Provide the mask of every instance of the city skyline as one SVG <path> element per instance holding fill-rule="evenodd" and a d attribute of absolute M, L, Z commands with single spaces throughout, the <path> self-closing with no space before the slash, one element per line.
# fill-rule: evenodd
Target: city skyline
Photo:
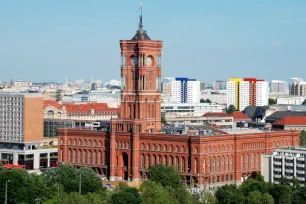
<path fill-rule="evenodd" d="M 305 56 L 306 52 L 304 37 L 306 18 L 306 2 L 296 1 L 274 1 L 255 3 L 236 1 L 235 4 L 225 1 L 221 3 L 205 1 L 195 1 L 191 4 L 185 2 L 163 1 L 159 0 L 152 2 L 144 0 L 143 4 L 144 10 L 144 26 L 152 40 L 164 40 L 163 72 L 162 77 L 174 75 L 190 77 L 210 83 L 219 79 L 226 80 L 232 77 L 253 77 L 262 78 L 266 80 L 279 79 L 288 81 L 292 77 L 298 77 L 305 78 L 306 72 L 304 68 L 306 64 Z M 88 79 L 92 76 L 103 80 L 113 78 L 118 79 L 120 75 L 119 39 L 131 38 L 137 29 L 139 0 L 127 1 L 106 2 L 94 1 L 87 3 L 80 1 L 64 1 L 43 2 L 1 1 L 0 6 L 0 22 L 3 27 L 0 52 L 0 66 L 4 71 L 0 81 L 10 81 L 11 78 L 35 81 L 60 81 L 67 77 L 72 80 L 83 78 Z M 295 71 L 294 75 L 291 70 Z"/>

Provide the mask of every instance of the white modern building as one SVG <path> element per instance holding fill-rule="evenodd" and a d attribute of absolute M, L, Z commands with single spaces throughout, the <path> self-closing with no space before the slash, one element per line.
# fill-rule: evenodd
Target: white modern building
<path fill-rule="evenodd" d="M 261 173 L 264 177 L 265 181 L 277 184 L 279 184 L 282 178 L 286 178 L 292 186 L 293 184 L 293 178 L 295 178 L 299 181 L 301 186 L 305 186 L 305 180 L 306 176 L 305 165 L 306 148 L 295 146 L 297 147 L 284 147 L 276 149 L 272 154 L 261 154 Z"/>
<path fill-rule="evenodd" d="M 268 95 L 269 85 L 267 81 L 259 80 L 258 80 L 254 78 L 247 78 L 243 79 L 239 78 L 231 78 L 227 83 L 227 107 L 231 105 L 234 105 L 237 110 L 242 111 L 248 106 L 264 106 L 268 105 Z"/>
<path fill-rule="evenodd" d="M 222 105 L 227 104 L 227 91 L 225 90 L 206 90 L 201 92 L 201 99 L 206 100 L 208 99 L 212 102 L 210 103 L 216 104 L 220 104 Z"/>
<path fill-rule="evenodd" d="M 200 102 L 201 82 L 194 79 L 182 78 L 177 78 L 171 82 L 171 89 L 172 103 L 198 103 Z"/>

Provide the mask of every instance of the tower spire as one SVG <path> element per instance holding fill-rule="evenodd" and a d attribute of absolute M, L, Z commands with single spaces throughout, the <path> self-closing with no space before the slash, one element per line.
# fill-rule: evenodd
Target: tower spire
<path fill-rule="evenodd" d="M 139 26 L 139 30 L 143 30 L 143 22 L 142 17 L 143 19 L 142 12 L 143 7 L 142 4 L 142 0 L 141 0 L 139 9 L 141 12 Z"/>

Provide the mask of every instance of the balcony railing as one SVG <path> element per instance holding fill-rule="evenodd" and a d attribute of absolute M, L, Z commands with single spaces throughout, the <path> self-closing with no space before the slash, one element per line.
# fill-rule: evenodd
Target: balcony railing
<path fill-rule="evenodd" d="M 297 173 L 300 174 L 305 174 L 305 171 L 301 170 L 297 170 Z"/>
<path fill-rule="evenodd" d="M 293 169 L 286 169 L 285 172 L 289 173 L 293 173 Z"/>
<path fill-rule="evenodd" d="M 301 181 L 305 181 L 305 177 L 297 177 L 297 180 Z"/>
<path fill-rule="evenodd" d="M 285 163 L 286 166 L 293 166 L 293 163 Z"/>
<path fill-rule="evenodd" d="M 274 171 L 279 172 L 283 171 L 280 169 L 282 168 L 274 168 Z"/>
<path fill-rule="evenodd" d="M 277 178 L 281 178 L 283 176 L 281 175 L 275 174 L 274 177 Z"/>
<path fill-rule="evenodd" d="M 293 176 L 286 176 L 286 178 L 291 180 L 292 178 L 293 180 Z"/>
<path fill-rule="evenodd" d="M 304 168 L 305 168 L 305 164 L 297 164 L 297 167 Z"/>
<path fill-rule="evenodd" d="M 297 160 L 300 161 L 305 161 L 305 158 L 303 157 L 298 157 Z"/>
<path fill-rule="evenodd" d="M 280 162 L 275 162 L 272 164 L 277 165 L 282 165 L 282 163 Z"/>

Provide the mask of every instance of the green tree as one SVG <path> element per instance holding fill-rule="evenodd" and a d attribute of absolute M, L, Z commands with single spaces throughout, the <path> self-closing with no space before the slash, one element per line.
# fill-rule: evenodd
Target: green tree
<path fill-rule="evenodd" d="M 165 189 L 162 185 L 153 181 L 148 180 L 144 182 L 143 182 L 140 187 L 140 191 L 142 194 L 143 203 L 148 204 L 167 204 L 178 204 L 179 202 L 175 199 L 173 195 L 171 195 L 169 191 Z"/>
<path fill-rule="evenodd" d="M 8 185 L 8 203 L 34 203 L 35 199 L 38 198 L 42 201 L 45 201 L 53 197 L 53 193 L 41 175 L 31 174 L 22 169 L 15 169 L 7 170 L 3 169 L 0 173 L 0 192 L 5 192 L 5 184 L 7 180 L 9 180 Z M 0 193 L 0 203 L 4 203 L 5 198 L 4 193 Z"/>
<path fill-rule="evenodd" d="M 300 144 L 301 146 L 305 146 L 306 144 L 306 131 L 302 131 L 300 134 Z"/>
<path fill-rule="evenodd" d="M 263 193 L 262 198 L 262 203 L 265 204 L 274 204 L 274 198 L 268 193 Z"/>
<path fill-rule="evenodd" d="M 234 105 L 230 105 L 226 110 L 227 113 L 230 114 L 231 114 L 236 111 L 236 109 Z"/>
<path fill-rule="evenodd" d="M 110 203 L 113 204 L 138 204 L 142 203 L 141 197 L 136 188 L 132 188 L 131 187 L 123 189 L 118 192 L 117 192 L 112 195 Z"/>
<path fill-rule="evenodd" d="M 270 193 L 273 197 L 275 201 L 275 203 L 286 204 L 291 204 L 292 202 L 292 190 L 291 186 L 290 186 L 286 184 L 283 184 L 279 185 L 275 185 L 271 186 Z"/>
<path fill-rule="evenodd" d="M 156 166 L 151 166 L 149 169 L 149 178 L 150 180 L 160 184 L 165 187 L 165 186 L 169 186 L 175 189 L 182 187 L 182 178 L 180 174 L 176 169 L 174 166 L 167 166 L 160 165 Z"/>
<path fill-rule="evenodd" d="M 277 100 L 275 99 L 269 98 L 268 102 L 270 106 L 271 105 L 278 103 L 277 102 Z"/>
<path fill-rule="evenodd" d="M 62 101 L 62 99 L 61 90 L 59 89 L 57 89 L 56 94 L 56 100 L 57 102 Z"/>
<path fill-rule="evenodd" d="M 306 105 L 306 98 L 302 103 L 302 105 Z"/>
<path fill-rule="evenodd" d="M 215 195 L 219 204 L 241 204 L 245 203 L 245 197 L 239 190 L 236 185 L 230 184 L 232 185 L 226 185 L 221 187 L 217 190 Z"/>
<path fill-rule="evenodd" d="M 162 124 L 166 124 L 167 122 L 165 118 L 166 117 L 161 117 L 161 122 Z"/>
<path fill-rule="evenodd" d="M 201 191 L 200 193 L 194 194 L 192 196 L 192 204 L 216 204 L 217 202 L 216 198 L 211 192 L 205 191 Z"/>
<path fill-rule="evenodd" d="M 91 168 L 83 167 L 79 169 L 74 168 L 72 165 L 68 164 L 62 164 L 53 170 L 50 170 L 44 173 L 44 176 L 49 186 L 51 186 L 55 184 L 60 184 L 64 187 L 63 188 L 66 193 L 77 192 L 79 191 L 79 187 L 80 175 L 81 173 L 81 180 L 82 194 L 86 194 L 89 192 L 94 192 L 102 188 L 102 183 L 98 176 L 96 174 Z"/>

